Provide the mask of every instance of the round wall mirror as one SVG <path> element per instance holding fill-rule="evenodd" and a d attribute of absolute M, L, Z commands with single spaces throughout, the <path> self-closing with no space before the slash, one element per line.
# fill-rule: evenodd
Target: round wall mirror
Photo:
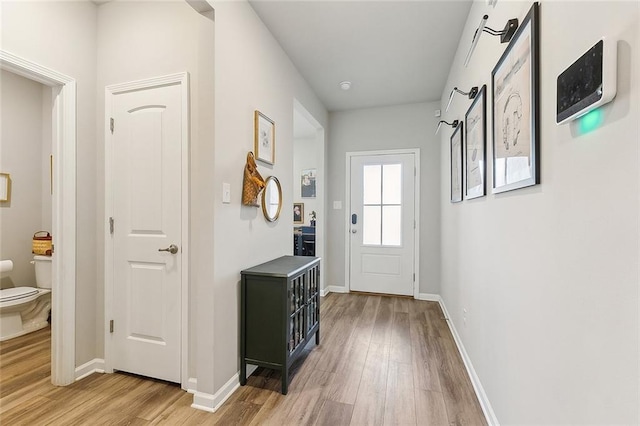
<path fill-rule="evenodd" d="M 273 222 L 278 219 L 282 205 L 282 190 L 279 182 L 277 178 L 273 176 L 271 176 L 266 179 L 262 199 L 262 209 L 265 217 L 269 222 Z"/>

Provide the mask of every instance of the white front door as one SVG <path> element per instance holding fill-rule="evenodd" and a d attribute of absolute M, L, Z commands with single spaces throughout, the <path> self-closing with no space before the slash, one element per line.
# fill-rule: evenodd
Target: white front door
<path fill-rule="evenodd" d="M 120 370 L 179 383 L 181 378 L 181 332 L 182 204 L 182 164 L 183 126 L 188 126 L 183 109 L 181 84 L 166 84 L 111 94 L 112 135 L 110 140 L 112 152 L 112 195 L 114 228 L 112 246 L 113 250 L 112 311 L 114 322 L 112 336 L 112 369 Z"/>
<path fill-rule="evenodd" d="M 414 295 L 415 233 L 415 153 L 405 154 L 357 155 L 351 156 L 350 169 L 350 215 L 349 220 L 350 240 L 349 267 L 350 290 L 400 295 Z"/>

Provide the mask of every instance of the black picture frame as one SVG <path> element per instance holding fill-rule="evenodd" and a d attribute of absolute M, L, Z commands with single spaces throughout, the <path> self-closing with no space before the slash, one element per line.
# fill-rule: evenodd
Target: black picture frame
<path fill-rule="evenodd" d="M 304 222 L 304 203 L 293 203 L 293 222 L 296 224 L 303 224 Z"/>
<path fill-rule="evenodd" d="M 487 136 L 486 119 L 486 84 L 479 91 L 465 115 L 464 126 L 465 130 L 464 153 L 464 179 L 465 199 L 471 199 L 482 197 L 486 195 L 486 140 Z"/>
<path fill-rule="evenodd" d="M 451 181 L 451 191 L 450 202 L 455 203 L 461 202 L 463 198 L 463 123 L 459 122 L 450 139 Z"/>
<path fill-rule="evenodd" d="M 492 160 L 493 193 L 499 193 L 535 185 L 540 183 L 539 94 L 539 3 L 535 1 L 492 71 Z"/>

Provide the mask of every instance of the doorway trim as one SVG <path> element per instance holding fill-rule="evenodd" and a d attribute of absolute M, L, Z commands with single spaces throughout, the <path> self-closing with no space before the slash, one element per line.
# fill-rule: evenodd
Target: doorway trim
<path fill-rule="evenodd" d="M 319 122 L 305 107 L 301 102 L 294 98 L 293 103 L 293 107 L 294 111 L 300 114 L 311 126 L 315 128 L 315 143 L 320 144 L 322 153 L 319 159 L 318 174 L 316 182 L 316 199 L 321 200 L 321 213 L 317 219 L 316 234 L 316 256 L 326 259 L 326 250 L 327 220 L 328 216 L 326 184 L 327 180 L 326 173 L 326 151 L 327 147 L 325 139 L 325 129 Z M 325 274 L 320 274 L 320 288 L 323 295 L 325 291 Z M 296 181 L 294 180 L 294 186 Z"/>
<path fill-rule="evenodd" d="M 53 280 L 52 287 L 52 326 L 51 349 L 51 381 L 54 385 L 63 386 L 73 383 L 75 379 L 75 325 L 76 252 L 76 80 L 68 76 L 0 49 L 0 68 L 59 90 L 53 94 L 52 123 L 53 182 L 52 209 L 52 232 L 55 237 L 55 254 L 52 259 Z"/>
<path fill-rule="evenodd" d="M 350 226 L 351 206 L 351 161 L 352 157 L 383 155 L 408 154 L 414 154 L 415 161 L 414 204 L 414 217 L 415 221 L 414 238 L 414 267 L 415 279 L 413 283 L 413 298 L 418 300 L 420 291 L 420 274 L 419 265 L 420 253 L 419 249 L 420 245 L 420 149 L 418 148 L 404 149 L 346 152 L 345 199 L 345 241 L 345 286 L 346 292 L 350 292 L 351 283 L 350 276 L 351 255 L 350 234 L 349 230 Z"/>
<path fill-rule="evenodd" d="M 180 355 L 181 387 L 185 390 L 189 389 L 188 365 L 189 355 L 189 331 L 188 327 L 189 309 L 189 270 L 190 266 L 189 255 L 189 189 L 190 185 L 189 174 L 190 143 L 189 82 L 189 72 L 181 72 L 180 73 L 106 86 L 105 91 L 105 211 L 104 221 L 105 251 L 105 287 L 104 291 L 105 303 L 104 345 L 105 349 L 105 371 L 113 374 L 113 351 L 109 323 L 113 315 L 113 241 L 110 232 L 109 218 L 113 216 L 113 187 L 112 183 L 113 175 L 113 154 L 111 148 L 110 122 L 112 107 L 112 96 L 129 91 L 151 88 L 173 84 L 181 84 L 181 112 L 182 122 L 187 124 L 182 126 L 181 173 L 181 228 L 181 252 L 183 257 L 181 277 L 181 344 Z"/>

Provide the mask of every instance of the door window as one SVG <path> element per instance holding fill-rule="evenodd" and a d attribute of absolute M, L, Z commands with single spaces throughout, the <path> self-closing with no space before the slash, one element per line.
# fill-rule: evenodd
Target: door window
<path fill-rule="evenodd" d="M 371 164 L 363 166 L 363 216 L 362 225 L 363 245 L 392 246 L 402 246 L 402 163 L 396 164 Z"/>

